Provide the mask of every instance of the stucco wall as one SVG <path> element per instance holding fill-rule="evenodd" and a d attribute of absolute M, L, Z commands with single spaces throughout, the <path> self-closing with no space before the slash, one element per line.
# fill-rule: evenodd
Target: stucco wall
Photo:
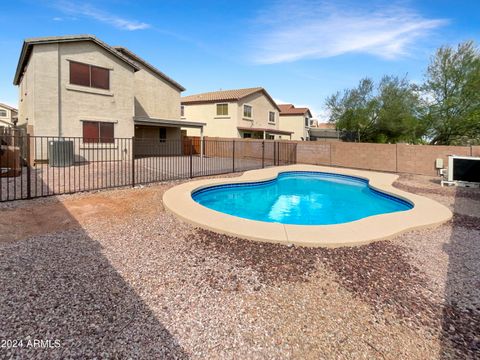
<path fill-rule="evenodd" d="M 192 121 L 197 121 L 206 123 L 204 130 L 204 135 L 212 137 L 238 137 L 238 133 L 236 128 L 238 109 L 238 104 L 230 102 L 228 109 L 228 116 L 217 116 L 216 111 L 216 103 L 198 104 L 190 104 L 184 106 L 184 112 L 185 116 L 181 119 Z M 187 136 L 199 136 L 200 134 L 198 129 L 187 129 Z"/>
<path fill-rule="evenodd" d="M 81 42 L 38 45 L 34 46 L 26 74 L 23 78 L 20 87 L 20 97 L 19 122 L 23 123 L 28 117 L 28 124 L 34 126 L 34 133 L 38 136 L 57 136 L 82 137 L 82 120 L 115 122 L 115 137 L 132 137 L 134 132 L 133 124 L 134 106 L 134 81 L 133 68 L 94 43 L 85 41 Z M 108 68 L 110 69 L 110 90 L 101 90 L 69 84 L 69 60 L 77 61 Z M 62 121 L 59 125 L 59 113 Z"/>
<path fill-rule="evenodd" d="M 133 68 L 105 50 L 91 42 L 80 42 L 76 43 L 60 43 L 61 79 L 61 111 L 62 117 L 61 136 L 82 136 L 82 120 L 115 122 L 115 136 L 120 138 L 133 136 L 134 132 L 133 120 L 134 110 L 134 76 Z M 98 90 L 69 84 L 69 60 L 78 61 L 111 69 L 110 74 L 110 90 Z"/>
<path fill-rule="evenodd" d="M 17 115 L 17 113 L 7 108 L 0 105 L 0 110 L 4 110 L 6 112 L 5 116 L 1 116 L 0 114 L 0 121 L 10 123 L 12 123 L 12 117 L 16 117 Z M 2 126 L 4 124 L 0 122 L 0 126 Z"/>
<path fill-rule="evenodd" d="M 275 107 L 267 98 L 263 93 L 255 93 L 239 101 L 238 106 L 237 113 L 238 119 L 237 126 L 244 127 L 261 128 L 278 129 L 279 117 L 279 112 Z M 243 115 L 243 104 L 247 104 L 252 106 L 252 119 L 246 119 Z M 275 113 L 275 118 L 276 120 L 274 124 L 269 123 L 269 113 L 270 111 Z"/>
<path fill-rule="evenodd" d="M 180 91 L 169 83 L 159 77 L 150 70 L 139 64 L 143 68 L 134 74 L 135 80 L 135 116 L 149 117 L 154 118 L 180 120 Z"/>
<path fill-rule="evenodd" d="M 291 131 L 295 132 L 291 136 L 291 140 L 302 140 L 302 136 L 305 141 L 308 136 L 308 131 L 305 127 L 305 116 L 299 115 L 295 115 L 284 116 L 280 115 L 279 126 L 279 130 Z"/>

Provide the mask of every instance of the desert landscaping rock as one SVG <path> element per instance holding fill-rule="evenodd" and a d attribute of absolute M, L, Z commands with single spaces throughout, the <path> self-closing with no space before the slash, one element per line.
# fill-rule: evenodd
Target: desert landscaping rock
<path fill-rule="evenodd" d="M 455 215 L 451 221 L 436 228 L 408 232 L 391 240 L 354 248 L 317 249 L 252 242 L 196 229 L 164 211 L 161 199 L 164 191 L 180 182 L 164 183 L 141 188 L 98 192 L 2 204 L 0 223 L 0 339 L 60 339 L 59 348 L 0 348 L 0 358 L 203 358 L 400 359 L 472 359 L 480 357 L 480 189 L 441 188 L 432 178 L 420 176 L 401 176 L 395 186 L 435 199 L 450 207 Z"/>

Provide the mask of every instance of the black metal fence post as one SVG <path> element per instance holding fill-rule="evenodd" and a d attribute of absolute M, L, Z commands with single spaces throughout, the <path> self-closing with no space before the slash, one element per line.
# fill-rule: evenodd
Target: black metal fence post
<path fill-rule="evenodd" d="M 193 139 L 190 139 L 190 170 L 190 178 L 193 178 Z"/>
<path fill-rule="evenodd" d="M 134 135 L 131 139 L 132 142 L 131 147 L 131 151 L 132 169 L 132 187 L 135 187 L 135 137 Z"/>
<path fill-rule="evenodd" d="M 232 172 L 235 172 L 235 140 L 232 140 Z"/>
<path fill-rule="evenodd" d="M 30 149 L 30 134 L 26 134 L 26 154 L 27 180 L 26 184 L 27 188 L 27 199 L 31 199 L 31 172 Z M 22 138 L 25 139 L 25 137 Z"/>
<path fill-rule="evenodd" d="M 264 167 L 265 156 L 265 141 L 262 141 L 262 170 L 265 166 Z"/>

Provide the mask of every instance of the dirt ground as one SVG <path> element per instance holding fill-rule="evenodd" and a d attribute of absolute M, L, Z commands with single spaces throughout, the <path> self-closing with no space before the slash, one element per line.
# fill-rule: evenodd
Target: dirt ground
<path fill-rule="evenodd" d="M 0 204 L 0 340 L 22 340 L 22 347 L 0 342 L 0 357 L 47 358 L 110 358 L 208 358 L 449 359 L 480 358 L 480 189 L 441 188 L 435 178 L 402 175 L 395 185 L 402 189 L 433 198 L 451 208 L 455 215 L 451 221 L 433 229 L 412 231 L 390 240 L 354 248 L 312 249 L 250 242 L 194 228 L 164 211 L 161 198 L 165 190 L 180 182 L 171 182 L 139 188 L 80 194 Z M 34 339 L 45 341 L 38 346 L 27 346 Z"/>

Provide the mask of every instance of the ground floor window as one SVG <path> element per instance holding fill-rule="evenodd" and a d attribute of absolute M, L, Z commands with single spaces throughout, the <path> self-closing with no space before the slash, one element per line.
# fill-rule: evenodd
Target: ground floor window
<path fill-rule="evenodd" d="M 252 134 L 250 133 L 243 133 L 243 138 L 251 138 L 252 136 Z"/>
<path fill-rule="evenodd" d="M 275 139 L 274 138 L 274 135 L 268 134 L 266 135 L 266 139 L 271 140 Z"/>
<path fill-rule="evenodd" d="M 109 122 L 105 122 L 83 121 L 83 143 L 114 143 L 114 123 Z"/>

